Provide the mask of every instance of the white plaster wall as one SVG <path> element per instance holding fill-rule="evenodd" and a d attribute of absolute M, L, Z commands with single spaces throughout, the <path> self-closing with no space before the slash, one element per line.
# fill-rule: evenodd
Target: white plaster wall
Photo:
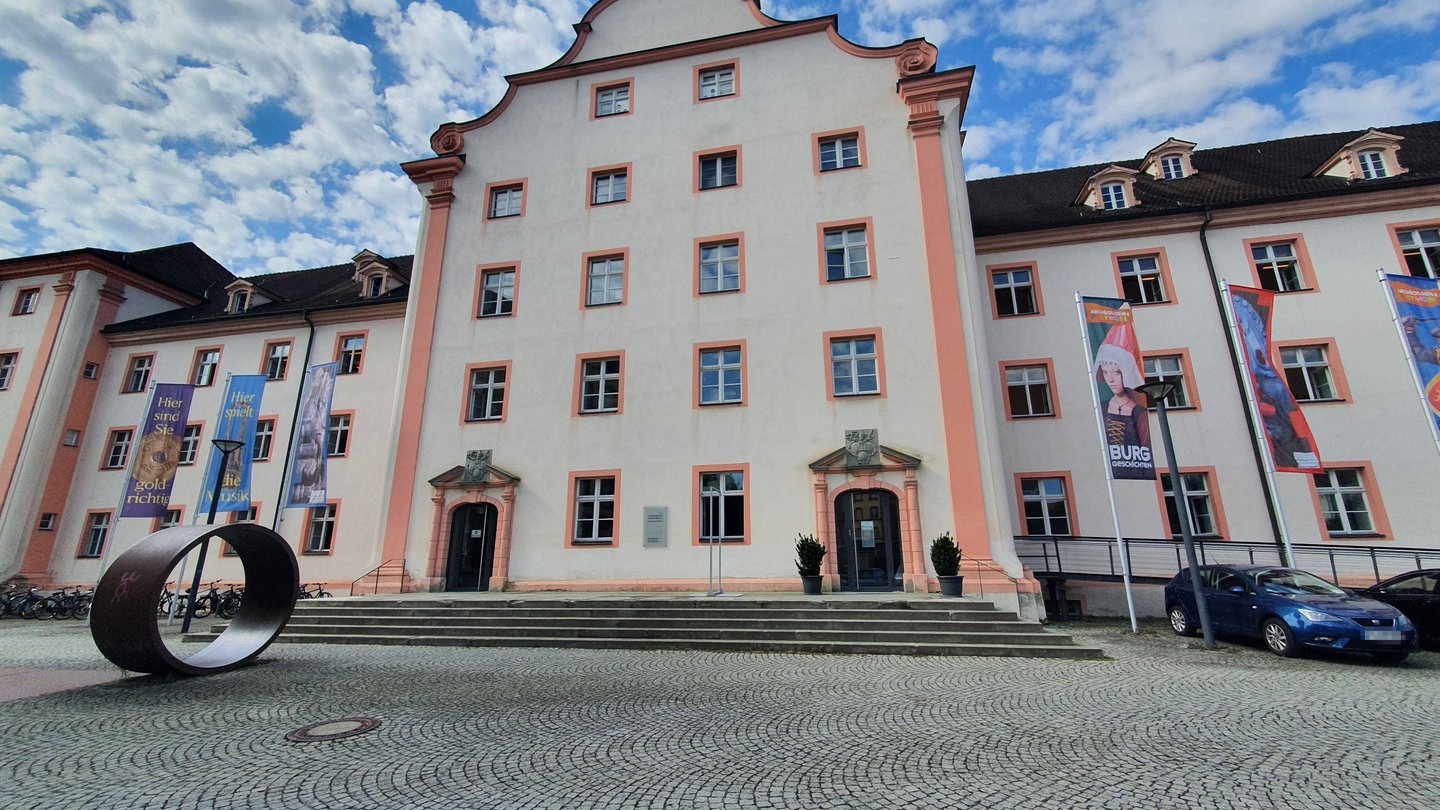
<path fill-rule="evenodd" d="M 620 0 L 597 16 L 581 52 L 575 61 L 584 61 L 708 38 L 761 27 L 749 8 L 751 0 Z"/>
<path fill-rule="evenodd" d="M 1199 395 L 1200 409 L 1170 412 L 1176 452 L 1182 467 L 1213 467 L 1212 490 L 1217 484 L 1231 540 L 1268 542 L 1274 540 L 1238 392 L 1197 232 L 980 254 L 982 266 L 1036 261 L 1046 315 L 987 321 L 997 381 L 1000 360 L 1053 357 L 1061 418 L 1007 421 L 997 424 L 1009 474 L 1070 470 L 1076 490 L 1077 533 L 1106 536 L 1113 533 L 1101 452 L 1073 294 L 1119 297 L 1110 253 L 1163 247 L 1168 255 L 1176 305 L 1135 306 L 1136 332 L 1143 352 L 1188 349 L 1193 368 L 1191 391 Z M 1370 461 L 1394 533 L 1387 538 L 1356 538 L 1354 543 L 1430 547 L 1439 545 L 1426 507 L 1440 481 L 1440 464 L 1375 269 L 1400 267 L 1387 225 L 1440 218 L 1440 205 L 1397 211 L 1213 228 L 1207 233 L 1218 276 L 1240 286 L 1257 286 L 1243 240 L 1302 234 L 1313 262 L 1319 292 L 1279 295 L 1273 313 L 1273 341 L 1334 338 L 1352 397 L 1346 402 L 1301 405 L 1326 465 Z M 1164 537 L 1164 526 L 1158 492 L 1153 482 L 1115 482 L 1123 532 L 1131 536 Z M 1321 523 L 1306 474 L 1276 475 L 1286 523 L 1293 543 L 1321 542 Z M 1157 424 L 1151 435 L 1160 465 L 1165 462 Z M 1009 509 L 1019 515 L 1012 485 Z"/>
<path fill-rule="evenodd" d="M 0 434 L 0 456 L 8 452 L 12 426 L 29 415 L 20 413 L 25 390 L 34 371 L 43 358 L 39 356 L 39 349 L 56 300 L 53 287 L 61 279 L 57 273 L 5 280 L 0 289 L 0 352 L 18 352 L 17 363 L 8 389 L 0 392 Z M 18 290 L 40 287 L 40 295 L 35 312 L 25 315 L 12 315 Z"/>
<path fill-rule="evenodd" d="M 692 464 L 750 464 L 751 546 L 726 548 L 726 573 L 738 577 L 791 577 L 794 534 L 816 531 L 810 462 L 841 446 L 845 428 L 879 427 L 882 443 L 926 460 L 920 471 L 922 530 L 927 538 L 951 529 L 935 373 L 936 365 L 908 111 L 896 95 L 894 60 L 849 57 L 821 34 L 615 72 L 524 87 L 497 122 L 466 134 L 467 167 L 456 182 L 407 553 L 413 561 L 427 557 L 432 510 L 427 479 L 463 462 L 465 449 L 494 448 L 494 464 L 522 477 L 516 500 L 511 579 L 615 580 L 705 577 L 707 549 L 691 545 Z M 620 534 L 615 548 L 565 549 L 569 471 L 621 470 Z M 831 402 L 826 399 L 827 330 L 881 329 L 888 397 Z M 747 407 L 697 410 L 693 405 L 694 343 L 747 340 Z M 817 223 L 873 216 L 874 280 L 821 285 Z M 571 408 L 577 353 L 625 351 L 623 414 L 576 417 Z M 744 231 L 746 292 L 696 299 L 693 238 Z M 466 364 L 512 361 L 505 423 L 462 425 Z M 623 306 L 581 309 L 582 253 L 628 246 L 628 298 Z M 520 262 L 516 316 L 478 321 L 472 316 L 476 265 Z M 813 170 L 812 133 L 864 125 L 868 168 L 817 176 Z M 694 152 L 740 145 L 742 187 L 696 193 L 693 178 Z M 693 65 L 737 57 L 742 91 L 737 97 L 697 105 L 693 100 Z M 633 162 L 629 203 L 587 210 L 587 168 Z M 591 121 L 590 84 L 633 75 L 635 106 L 628 116 Z M 517 219 L 484 220 L 486 183 L 527 178 L 527 214 Z M 644 506 L 670 507 L 669 547 L 642 549 L 641 519 Z"/>

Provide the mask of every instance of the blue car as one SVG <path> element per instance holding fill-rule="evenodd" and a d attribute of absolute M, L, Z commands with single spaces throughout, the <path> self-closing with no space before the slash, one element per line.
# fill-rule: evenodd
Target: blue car
<path fill-rule="evenodd" d="M 1269 650 L 1280 656 L 1294 656 L 1306 649 L 1326 649 L 1369 653 L 1381 661 L 1399 663 L 1417 646 L 1417 630 L 1397 608 L 1346 591 L 1310 573 L 1294 569 L 1266 566 L 1214 566 L 1199 567 L 1211 625 L 1215 633 L 1261 638 Z M 1166 611 L 1175 633 L 1193 637 L 1200 628 L 1189 568 L 1181 570 L 1164 588 Z"/>

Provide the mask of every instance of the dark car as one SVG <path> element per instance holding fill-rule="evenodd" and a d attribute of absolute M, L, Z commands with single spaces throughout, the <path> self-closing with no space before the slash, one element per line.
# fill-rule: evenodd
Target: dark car
<path fill-rule="evenodd" d="M 1418 631 L 1420 645 L 1426 649 L 1440 651 L 1440 568 L 1417 570 L 1393 577 L 1368 588 L 1357 591 L 1359 595 L 1389 604 L 1398 609 L 1412 622 Z"/>
<path fill-rule="evenodd" d="M 1280 656 L 1293 656 L 1308 648 L 1369 653 L 1384 662 L 1401 662 L 1417 647 L 1417 630 L 1405 616 L 1394 607 L 1341 589 L 1314 575 L 1300 570 L 1267 566 L 1203 566 L 1199 568 L 1212 629 L 1217 633 L 1261 638 L 1270 650 Z M 1175 633 L 1194 636 L 1200 628 L 1189 568 L 1182 570 L 1164 587 L 1166 610 Z"/>

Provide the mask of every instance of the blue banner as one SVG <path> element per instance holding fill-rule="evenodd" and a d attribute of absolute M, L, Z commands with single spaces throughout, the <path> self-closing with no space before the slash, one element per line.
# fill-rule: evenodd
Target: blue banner
<path fill-rule="evenodd" d="M 132 454 L 132 462 L 119 517 L 164 517 L 168 509 L 181 450 L 182 438 L 190 407 L 193 387 L 185 384 L 157 384 L 153 391 L 149 410 Z"/>
<path fill-rule="evenodd" d="M 309 367 L 302 389 L 300 410 L 294 428 L 291 449 L 292 464 L 287 479 L 285 508 L 306 508 L 323 507 L 326 503 L 326 464 L 331 404 L 335 379 L 340 364 L 334 362 Z"/>
<path fill-rule="evenodd" d="M 1229 293 L 1244 364 L 1247 370 L 1265 438 L 1271 452 L 1274 469 L 1280 472 L 1314 473 L 1322 468 L 1315 442 L 1307 422 L 1286 380 L 1272 359 L 1270 327 L 1274 293 L 1268 290 L 1235 286 L 1229 286 Z"/>
<path fill-rule="evenodd" d="M 1440 280 L 1423 277 L 1385 275 L 1386 287 L 1391 296 L 1426 408 L 1438 431 L 1440 429 Z"/>
<path fill-rule="evenodd" d="M 224 468 L 217 512 L 245 512 L 251 507 L 251 472 L 259 410 L 266 380 L 265 375 L 237 375 L 230 378 L 222 403 L 213 438 L 243 441 L 244 446 L 226 456 L 213 443 L 196 514 L 209 513 L 217 472 L 223 462 Z"/>

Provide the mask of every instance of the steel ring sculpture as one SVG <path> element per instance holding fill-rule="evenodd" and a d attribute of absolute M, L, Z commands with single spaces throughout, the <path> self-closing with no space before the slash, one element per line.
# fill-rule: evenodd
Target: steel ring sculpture
<path fill-rule="evenodd" d="M 299 583 L 298 564 L 293 550 L 280 534 L 254 524 L 196 525 L 170 528 L 149 535 L 117 558 L 97 584 L 91 620 L 92 638 L 106 659 L 128 671 L 158 674 L 208 675 L 232 670 L 253 660 L 279 635 L 293 611 Z M 156 606 L 171 571 L 186 554 L 210 538 L 222 539 L 238 554 L 245 572 L 245 596 L 238 613 L 217 639 L 186 659 L 178 658 L 168 650 L 160 634 Z"/>

